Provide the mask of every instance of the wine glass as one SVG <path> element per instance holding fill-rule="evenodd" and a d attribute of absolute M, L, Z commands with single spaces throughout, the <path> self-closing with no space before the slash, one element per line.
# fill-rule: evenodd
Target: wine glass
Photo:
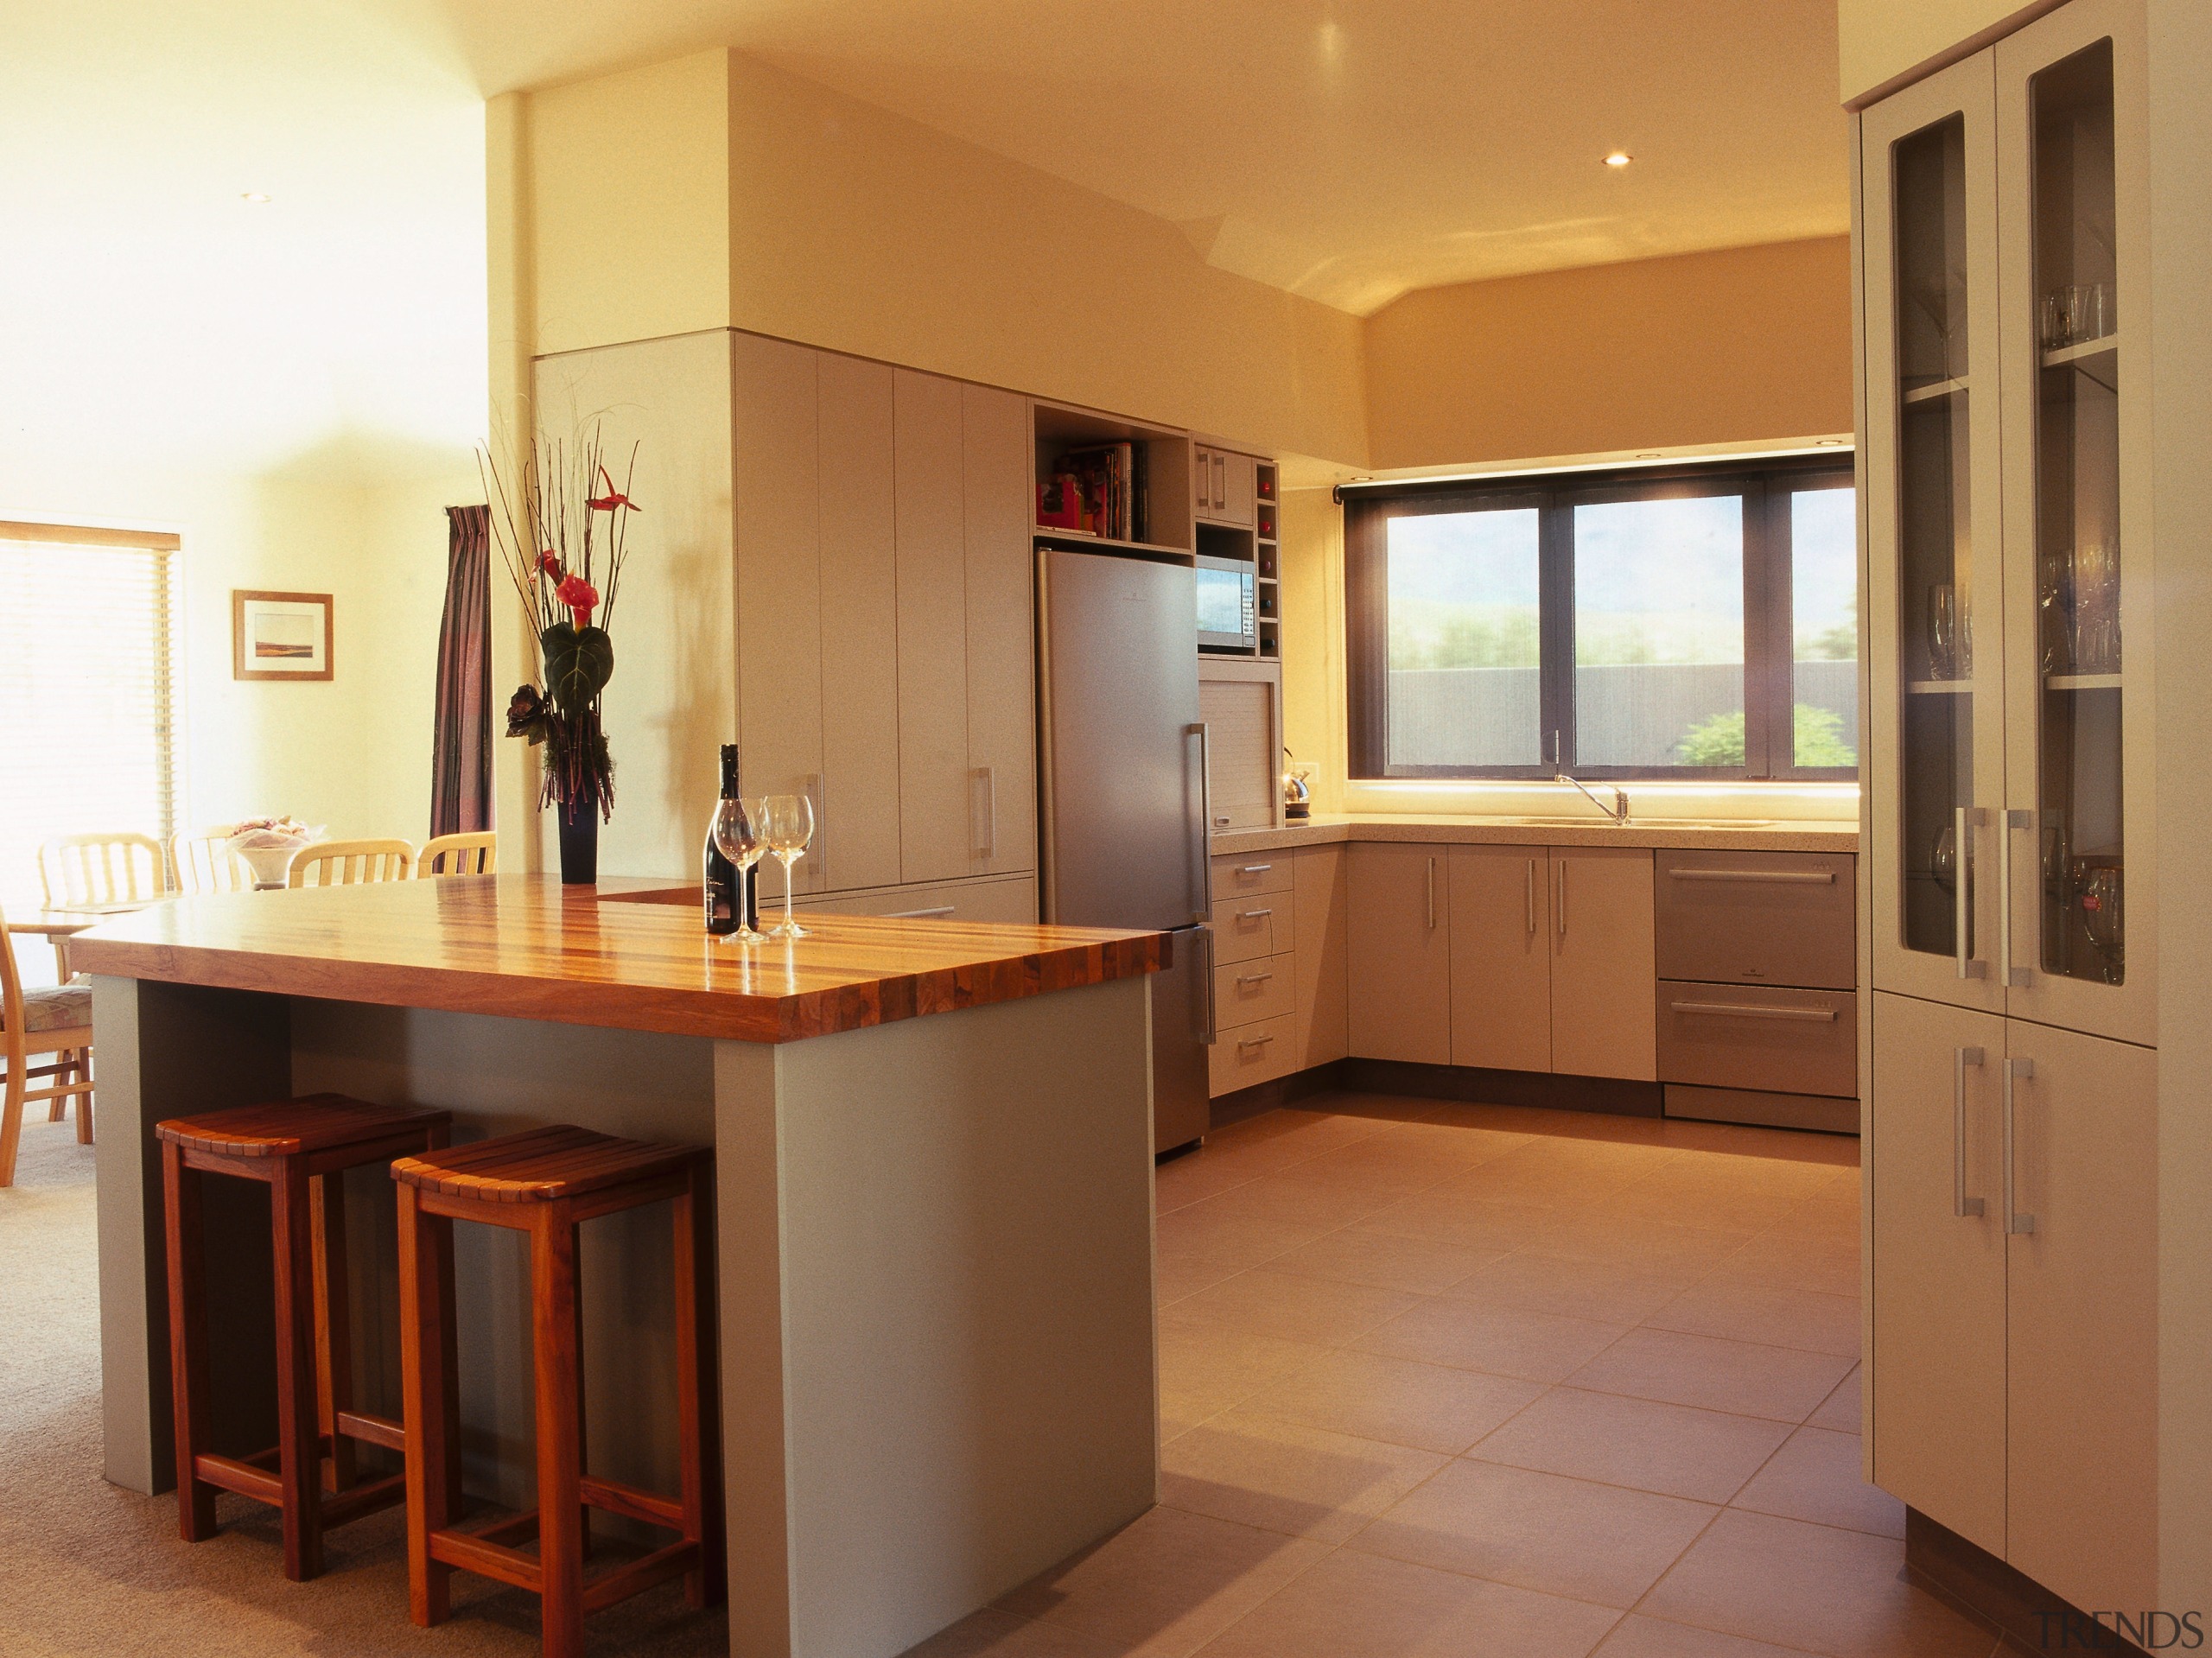
<path fill-rule="evenodd" d="M 761 832 L 763 801 L 758 797 L 749 800 L 725 798 L 719 804 L 712 828 L 718 849 L 737 867 L 737 930 L 725 937 L 733 942 L 748 944 L 766 943 L 768 936 L 749 926 L 747 898 L 754 867 L 768 851 Z"/>
<path fill-rule="evenodd" d="M 1934 585 L 1929 592 L 1928 637 L 1931 679 L 1949 682 L 1957 676 L 1958 614 L 1955 588 L 1949 583 Z"/>
<path fill-rule="evenodd" d="M 811 840 L 815 827 L 811 802 L 807 796 L 785 794 L 764 797 L 760 802 L 762 818 L 761 835 L 766 846 L 784 867 L 785 893 L 785 918 L 768 931 L 768 937 L 793 940 L 809 935 L 796 922 L 792 908 L 793 890 L 792 866 L 803 856 Z"/>
<path fill-rule="evenodd" d="M 2118 982 L 2117 975 L 2124 968 L 2124 891 L 2121 869 L 2107 865 L 2092 869 L 2082 885 L 2079 899 L 2084 930 L 2091 942 L 2109 965 L 2108 981 Z"/>

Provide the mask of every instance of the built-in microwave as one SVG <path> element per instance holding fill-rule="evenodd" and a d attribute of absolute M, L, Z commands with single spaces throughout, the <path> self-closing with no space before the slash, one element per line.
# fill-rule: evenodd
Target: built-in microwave
<path fill-rule="evenodd" d="M 1197 586 L 1197 642 L 1200 649 L 1251 653 L 1256 651 L 1255 569 L 1251 561 L 1199 554 L 1195 559 Z"/>

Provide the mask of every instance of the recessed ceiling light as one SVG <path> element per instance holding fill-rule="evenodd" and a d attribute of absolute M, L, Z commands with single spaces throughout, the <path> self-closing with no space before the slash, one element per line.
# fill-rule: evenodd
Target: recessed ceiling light
<path fill-rule="evenodd" d="M 1604 164 L 1611 168 L 1624 168 L 1631 163 L 1633 157 L 1627 151 L 1617 149 L 1606 155 L 1603 159 Z"/>
<path fill-rule="evenodd" d="M 271 199 L 268 194 L 256 191 L 242 192 L 239 200 L 249 204 L 265 204 L 270 202 Z"/>

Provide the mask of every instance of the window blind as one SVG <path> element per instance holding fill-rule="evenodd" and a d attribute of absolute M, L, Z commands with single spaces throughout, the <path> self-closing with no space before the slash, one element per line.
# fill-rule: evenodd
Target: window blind
<path fill-rule="evenodd" d="M 40 893 L 35 850 L 46 838 L 75 833 L 133 829 L 165 839 L 174 828 L 178 790 L 174 723 L 175 537 L 0 522 L 0 899 L 13 907 L 35 904 Z"/>

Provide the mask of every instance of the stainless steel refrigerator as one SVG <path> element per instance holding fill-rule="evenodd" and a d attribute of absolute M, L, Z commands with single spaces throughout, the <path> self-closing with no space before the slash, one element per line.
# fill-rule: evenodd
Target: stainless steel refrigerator
<path fill-rule="evenodd" d="M 1065 924 L 1152 929 L 1173 933 L 1173 968 L 1152 979 L 1155 1150 L 1186 1144 L 1207 1133 L 1213 1012 L 1205 729 L 1200 721 L 1197 670 L 1195 576 L 1191 566 L 1100 552 L 1047 548 L 1037 553 L 1043 919 Z"/>

